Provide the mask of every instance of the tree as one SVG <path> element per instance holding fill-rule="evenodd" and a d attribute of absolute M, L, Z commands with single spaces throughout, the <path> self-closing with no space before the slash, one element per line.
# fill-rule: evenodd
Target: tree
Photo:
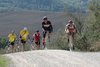
<path fill-rule="evenodd" d="M 100 31 L 99 29 L 100 27 L 100 0 L 92 0 L 89 6 L 90 13 L 89 20 L 90 23 L 92 25 L 90 26 L 93 31 Z"/>

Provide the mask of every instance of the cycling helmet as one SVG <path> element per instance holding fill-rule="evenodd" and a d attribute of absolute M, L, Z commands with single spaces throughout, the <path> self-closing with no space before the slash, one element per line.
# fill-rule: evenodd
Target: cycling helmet
<path fill-rule="evenodd" d="M 27 30 L 27 27 L 24 27 L 24 30 Z"/>
<path fill-rule="evenodd" d="M 71 20 L 69 20 L 68 23 L 73 23 L 73 21 Z"/>
<path fill-rule="evenodd" d="M 39 32 L 39 30 L 36 30 L 36 32 Z"/>
<path fill-rule="evenodd" d="M 47 20 L 47 16 L 45 16 L 44 15 L 43 20 Z"/>
<path fill-rule="evenodd" d="M 11 33 L 14 33 L 14 30 L 12 30 Z"/>

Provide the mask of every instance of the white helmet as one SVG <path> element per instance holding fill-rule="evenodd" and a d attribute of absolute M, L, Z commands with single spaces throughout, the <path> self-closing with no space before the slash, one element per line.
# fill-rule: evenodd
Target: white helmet
<path fill-rule="evenodd" d="M 43 20 L 47 20 L 47 16 L 45 16 L 44 15 Z"/>
<path fill-rule="evenodd" d="M 27 27 L 24 27 L 24 30 L 27 30 Z"/>
<path fill-rule="evenodd" d="M 68 23 L 73 23 L 73 21 L 71 20 L 69 20 Z"/>
<path fill-rule="evenodd" d="M 16 31 L 12 30 L 11 33 L 14 33 Z"/>

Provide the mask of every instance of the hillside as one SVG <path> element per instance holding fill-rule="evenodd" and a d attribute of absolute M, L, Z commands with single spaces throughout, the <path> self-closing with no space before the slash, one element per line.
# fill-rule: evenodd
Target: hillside
<path fill-rule="evenodd" d="M 17 1 L 13 0 L 0 0 L 0 8 L 1 10 L 0 11 L 13 10 L 15 11 L 18 10 L 16 11 L 21 10 L 32 10 L 47 11 L 64 11 L 64 9 L 70 10 L 68 11 L 78 11 L 76 10 L 80 7 L 82 11 L 86 11 L 88 9 L 86 8 L 89 2 L 88 1 L 90 0 L 82 0 L 80 3 L 80 0 L 15 0 Z M 67 7 L 65 8 L 65 5 L 67 5 Z"/>
<path fill-rule="evenodd" d="M 41 31 L 42 29 L 41 28 L 41 24 L 43 16 L 46 16 L 44 15 L 48 16 L 48 19 L 51 20 L 52 23 L 54 27 L 54 31 L 56 31 L 60 29 L 62 26 L 64 29 L 65 25 L 65 24 L 69 18 L 67 17 L 66 17 L 65 13 L 61 12 L 56 13 L 54 12 L 47 12 L 33 11 L 34 12 L 30 11 L 21 11 L 23 12 L 19 11 L 15 11 L 17 12 L 13 11 L 11 12 L 10 10 L 10 12 L 0 13 L 0 32 L 1 30 L 0 35 L 3 36 L 7 36 L 9 32 L 10 34 L 11 30 L 15 30 L 16 33 L 19 34 L 19 32 L 22 28 L 23 30 L 23 27 L 28 27 L 28 28 L 30 32 L 30 34 L 33 34 L 34 31 L 38 29 Z"/>
<path fill-rule="evenodd" d="M 88 53 L 80 52 L 71 52 L 60 50 L 41 50 L 39 51 L 35 51 L 23 52 L 25 53 L 21 52 L 22 53 L 8 54 L 4 56 L 7 56 L 11 61 L 9 67 L 100 67 L 100 55 L 99 51 L 98 53 L 90 53 L 86 52 Z"/>
<path fill-rule="evenodd" d="M 81 10 L 83 12 L 87 11 L 89 9 L 87 8 L 90 1 L 91 0 L 62 0 L 60 1 L 64 2 L 68 10 L 68 11 L 77 12 L 79 10 L 80 11 Z"/>
<path fill-rule="evenodd" d="M 48 11 L 52 10 L 50 11 L 58 11 L 62 10 L 63 6 L 63 3 L 59 0 L 15 0 L 17 1 L 13 0 L 0 0 L 0 4 L 1 10 L 2 8 L 5 9 L 18 10 L 16 11 L 21 10 L 37 10 Z"/>

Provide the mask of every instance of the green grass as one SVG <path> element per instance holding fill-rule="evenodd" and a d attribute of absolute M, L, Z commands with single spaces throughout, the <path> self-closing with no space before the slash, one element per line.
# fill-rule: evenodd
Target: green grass
<path fill-rule="evenodd" d="M 7 67 L 7 59 L 4 57 L 0 56 L 0 67 Z"/>

